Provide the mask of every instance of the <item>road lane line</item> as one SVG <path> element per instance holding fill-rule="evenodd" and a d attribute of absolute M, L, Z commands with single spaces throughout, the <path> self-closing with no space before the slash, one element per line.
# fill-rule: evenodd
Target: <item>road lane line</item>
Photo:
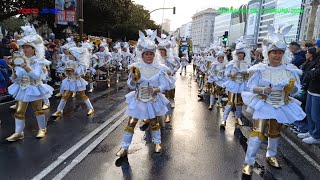
<path fill-rule="evenodd" d="M 55 176 L 52 180 L 59 180 L 66 176 L 70 171 L 86 157 L 89 153 L 101 143 L 104 139 L 120 125 L 127 117 L 127 115 L 123 115 L 120 119 L 111 126 L 102 134 L 93 142 L 84 150 L 74 159 L 73 159 L 71 163 L 62 170 L 59 174 Z"/>
<path fill-rule="evenodd" d="M 319 171 L 320 171 L 320 165 L 315 161 L 307 154 L 295 143 L 291 140 L 285 135 L 282 133 L 281 132 L 281 136 L 290 144 L 310 163 Z"/>
<path fill-rule="evenodd" d="M 119 116 L 126 110 L 126 106 L 102 124 L 93 131 L 86 136 L 74 145 L 61 155 L 52 163 L 38 174 L 34 177 L 33 176 L 32 180 L 39 180 L 43 178 L 47 175 L 59 165 L 64 161 L 71 155 L 87 142 L 91 139 L 103 129 L 107 126 Z"/>

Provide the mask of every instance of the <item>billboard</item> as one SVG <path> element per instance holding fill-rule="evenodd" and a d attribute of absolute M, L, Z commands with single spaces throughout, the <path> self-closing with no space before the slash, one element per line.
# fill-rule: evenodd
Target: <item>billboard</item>
<path fill-rule="evenodd" d="M 55 7 L 56 9 L 60 9 L 60 13 L 58 14 L 56 14 L 56 24 L 65 25 L 76 25 L 77 23 L 77 6 L 78 0 L 55 0 Z"/>
<path fill-rule="evenodd" d="M 257 34 L 258 27 L 257 26 L 259 22 L 259 14 L 257 13 L 250 13 L 247 17 L 246 37 L 248 45 L 249 44 L 255 44 L 255 41 Z M 258 11 L 259 13 L 260 6 L 260 2 L 256 2 L 251 4 L 248 6 L 248 11 L 251 12 Z"/>

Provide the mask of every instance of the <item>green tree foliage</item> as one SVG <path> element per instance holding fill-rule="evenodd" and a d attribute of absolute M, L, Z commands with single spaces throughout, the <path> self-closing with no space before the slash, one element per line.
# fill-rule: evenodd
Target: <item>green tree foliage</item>
<path fill-rule="evenodd" d="M 143 6 L 135 4 L 132 0 L 83 0 L 84 14 L 84 33 L 92 35 L 96 35 L 108 37 L 115 39 L 129 40 L 130 39 L 138 39 L 138 30 L 143 30 L 148 28 L 155 29 L 161 29 L 154 21 L 150 20 L 149 11 L 145 10 Z M 12 17 L 18 15 L 18 9 L 23 8 L 38 8 L 40 11 L 44 8 L 54 8 L 55 4 L 55 0 L 0 0 L 5 3 L 0 3 L 0 9 L 4 10 L 0 12 L 0 22 Z M 56 35 L 56 37 L 61 37 L 65 35 L 61 31 L 66 28 L 66 26 L 60 25 L 55 25 L 55 14 L 40 14 L 38 15 L 19 15 L 22 16 L 27 16 L 27 19 L 32 23 L 36 21 L 40 25 L 47 23 Z M 73 27 L 78 30 L 79 30 L 79 27 Z"/>
<path fill-rule="evenodd" d="M 20 28 L 23 24 L 24 26 L 24 20 L 21 18 L 15 17 L 11 17 L 11 18 L 4 20 L 0 22 L 0 26 L 3 27 L 10 32 L 20 31 L 22 29 Z"/>

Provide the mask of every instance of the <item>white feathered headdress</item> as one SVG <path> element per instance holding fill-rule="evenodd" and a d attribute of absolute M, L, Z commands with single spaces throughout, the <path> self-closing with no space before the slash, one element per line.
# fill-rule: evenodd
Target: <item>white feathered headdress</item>
<path fill-rule="evenodd" d="M 159 44 L 158 45 L 158 49 L 164 49 L 168 51 L 169 48 L 171 48 L 171 43 L 170 38 L 171 38 L 170 34 L 169 36 L 167 36 L 164 34 L 162 34 L 161 37 L 162 38 L 156 37 Z"/>
<path fill-rule="evenodd" d="M 245 55 L 244 60 L 248 63 L 252 62 L 251 61 L 251 58 L 250 49 L 249 49 L 244 37 L 242 35 L 240 38 L 235 41 L 236 45 L 235 50 L 233 54 L 233 58 L 234 60 L 238 60 L 237 55 L 239 53 L 244 53 Z"/>
<path fill-rule="evenodd" d="M 146 36 L 142 33 L 144 32 L 139 31 L 139 39 L 137 45 L 137 49 L 142 52 L 140 53 L 143 54 L 143 53 L 148 51 L 152 52 L 155 52 L 156 50 L 156 45 L 154 41 L 156 37 L 157 33 L 156 29 L 154 32 L 153 30 L 153 34 L 149 37 L 150 36 L 144 37 Z"/>
<path fill-rule="evenodd" d="M 80 64 L 85 66 L 87 69 L 89 65 L 89 53 L 87 49 L 83 47 L 73 47 L 69 49 L 70 52 L 76 59 Z"/>
<path fill-rule="evenodd" d="M 36 30 L 32 24 L 31 26 L 28 22 L 25 26 L 21 26 L 21 28 L 23 31 L 23 36 L 21 39 L 17 40 L 17 44 L 21 46 L 24 45 L 28 45 L 32 46 L 35 50 L 36 57 L 40 59 L 44 58 L 45 56 L 45 49 L 43 39 L 37 34 Z"/>
<path fill-rule="evenodd" d="M 268 53 L 273 50 L 280 50 L 284 51 L 284 55 L 282 61 L 284 63 L 288 63 L 292 61 L 292 53 L 288 50 L 286 41 L 285 40 L 285 36 L 291 29 L 293 25 L 281 24 L 280 24 L 275 27 L 271 25 L 268 26 L 268 33 L 266 37 L 264 38 L 263 43 L 263 47 L 262 45 L 263 51 L 263 56 L 265 57 L 265 61 L 268 62 Z"/>

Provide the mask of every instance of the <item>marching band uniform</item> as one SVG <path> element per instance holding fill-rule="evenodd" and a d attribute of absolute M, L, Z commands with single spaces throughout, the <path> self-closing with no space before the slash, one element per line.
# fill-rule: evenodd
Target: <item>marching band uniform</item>
<path fill-rule="evenodd" d="M 108 82 L 108 86 L 110 86 L 110 77 L 109 75 L 110 69 L 109 65 L 112 58 L 112 56 L 110 52 L 109 51 L 108 45 L 105 39 L 103 39 L 99 46 L 99 51 L 94 54 L 98 57 L 97 61 L 97 65 L 95 66 L 97 70 L 96 75 L 97 77 L 98 75 L 97 79 L 101 80 L 101 79 L 105 80 L 105 78 Z"/>
<path fill-rule="evenodd" d="M 93 86 L 95 79 L 95 75 L 96 71 L 95 69 L 97 65 L 97 61 L 98 59 L 97 55 L 92 53 L 93 49 L 94 48 L 92 43 L 88 42 L 84 42 L 86 43 L 82 43 L 82 47 L 87 48 L 87 49 L 89 53 L 89 66 L 87 70 L 87 76 L 89 84 L 89 88 L 88 92 L 91 93 L 93 92 L 94 86 Z"/>
<path fill-rule="evenodd" d="M 15 56 L 13 60 L 15 65 L 14 72 L 12 79 L 14 83 L 8 88 L 10 94 L 14 97 L 17 102 L 17 107 L 15 115 L 15 133 L 6 139 L 8 141 L 16 141 L 24 138 L 25 118 L 25 113 L 30 102 L 37 120 L 39 129 L 38 133 L 36 137 L 40 138 L 44 137 L 47 131 L 46 126 L 47 124 L 44 112 L 42 109 L 42 101 L 43 99 L 51 97 L 53 91 L 52 87 L 42 82 L 45 79 L 47 72 L 45 67 L 51 63 L 43 57 L 45 52 L 43 41 L 41 37 L 37 33 L 34 27 L 28 24 L 25 26 L 21 27 L 24 32 L 24 36 L 16 42 L 21 46 L 26 45 L 31 46 L 35 51 L 35 56 L 28 58 L 24 56 Z"/>
<path fill-rule="evenodd" d="M 127 83 L 130 89 L 136 89 L 126 95 L 126 100 L 128 107 L 126 113 L 129 117 L 129 121 L 124 133 L 123 140 L 121 145 L 121 149 L 118 151 L 116 155 L 122 157 L 127 155 L 129 146 L 131 143 L 133 137 L 134 129 L 137 123 L 138 119 L 147 119 L 150 121 L 152 140 L 155 145 L 155 152 L 160 153 L 162 149 L 161 144 L 161 134 L 160 130 L 161 128 L 158 119 L 158 117 L 164 116 L 168 112 L 167 105 L 169 103 L 168 99 L 161 93 L 168 89 L 169 89 L 169 80 L 165 72 L 166 67 L 162 65 L 155 59 L 152 64 L 146 64 L 139 56 L 139 60 L 130 67 L 130 71 L 129 78 Z M 140 42 L 138 46 L 141 52 L 141 57 L 144 52 L 151 52 L 155 53 L 156 49 L 156 46 L 153 40 L 156 35 L 156 33 L 150 38 L 144 37 L 143 33 L 139 30 Z M 139 79 L 132 80 L 131 76 L 133 73 L 137 75 Z M 148 88 L 152 88 L 153 93 L 146 91 Z"/>
<path fill-rule="evenodd" d="M 80 47 L 73 47 L 69 49 L 70 54 L 72 55 L 74 60 L 72 60 L 72 58 L 66 62 L 66 76 L 67 76 L 62 82 L 60 90 L 60 93 L 63 93 L 63 95 L 56 112 L 51 115 L 54 117 L 58 117 L 62 116 L 63 112 L 63 110 L 66 104 L 68 99 L 72 93 L 73 92 L 78 92 L 85 103 L 87 107 L 88 111 L 87 115 L 90 115 L 94 113 L 94 110 L 92 105 L 89 99 L 86 95 L 85 92 L 87 83 L 81 76 L 85 75 L 86 71 L 88 67 L 89 58 L 89 54 L 86 48 Z"/>
<path fill-rule="evenodd" d="M 112 57 L 110 62 L 111 66 L 113 66 L 116 72 L 116 82 L 119 82 L 119 78 L 121 77 L 121 73 L 119 72 L 123 69 L 122 66 L 122 59 L 121 48 L 120 43 L 116 43 L 114 47 L 113 48 Z"/>
<path fill-rule="evenodd" d="M 124 42 L 121 53 L 122 60 L 121 62 L 123 69 L 127 71 L 128 69 L 128 65 L 131 64 L 132 64 L 132 60 L 130 60 L 132 55 L 129 51 L 129 44 L 126 42 Z"/>
<path fill-rule="evenodd" d="M 57 66 L 57 71 L 56 69 L 57 75 L 57 77 L 60 77 L 61 82 L 65 77 L 65 65 L 66 63 L 69 59 L 69 53 L 68 49 L 73 48 L 71 47 L 76 47 L 76 43 L 70 37 L 66 39 L 67 41 L 68 42 L 61 47 L 61 48 L 63 52 L 64 53 L 59 55 L 59 60 Z M 55 95 L 57 97 L 62 97 L 62 94 L 60 92 Z M 75 96 L 74 94 L 73 96 Z M 61 84 L 60 85 L 61 87 Z"/>
<path fill-rule="evenodd" d="M 242 110 L 243 102 L 241 96 L 241 92 L 242 92 L 247 89 L 246 88 L 247 82 L 249 75 L 247 71 L 250 66 L 250 52 L 247 48 L 246 44 L 243 42 L 243 38 L 242 36 L 237 44 L 233 60 L 226 65 L 225 76 L 229 78 L 228 79 L 224 84 L 224 86 L 228 92 L 228 102 L 226 106 L 224 111 L 224 115 L 223 119 L 221 123 L 221 126 L 225 126 L 227 118 L 233 107 L 235 107 L 236 111 L 235 114 L 236 118 L 236 122 L 238 125 L 242 125 Z M 238 60 L 237 54 L 239 53 L 244 53 L 245 55 L 244 60 Z"/>
<path fill-rule="evenodd" d="M 161 57 L 161 61 L 162 60 L 164 65 L 168 67 L 168 71 L 167 74 L 169 75 L 170 81 L 170 89 L 164 92 L 167 99 L 169 99 L 170 103 L 168 106 L 169 111 L 168 111 L 166 116 L 165 118 L 165 122 L 169 123 L 171 121 L 172 117 L 172 108 L 174 107 L 175 89 L 175 85 L 176 79 L 174 76 L 177 71 L 180 67 L 180 62 L 177 62 L 175 58 L 173 57 L 170 40 L 170 36 L 167 36 L 163 34 L 162 37 L 162 38 L 157 37 L 158 42 L 159 42 L 158 46 L 158 50 L 164 50 L 166 51 L 166 55 L 163 57 Z"/>
<path fill-rule="evenodd" d="M 278 142 L 279 144 L 281 124 L 286 123 L 290 124 L 296 121 L 304 119 L 306 115 L 300 106 L 301 103 L 288 95 L 297 93 L 300 86 L 299 76 L 302 72 L 290 63 L 286 63 L 292 58 L 284 54 L 282 59 L 282 63 L 276 67 L 270 65 L 267 60 L 268 65 L 262 63 L 252 66 L 249 70 L 252 75 L 248 82 L 249 92 L 243 92 L 242 96 L 244 103 L 248 106 L 247 111 L 253 114 L 253 130 L 248 141 L 248 146 L 242 171 L 245 175 L 251 175 L 256 155 L 264 138 L 264 132 L 267 121 L 269 122 L 268 137 L 268 144 L 266 156 L 268 162 L 272 167 L 280 168 L 280 165 L 276 159 Z M 269 33 L 264 40 L 264 57 L 267 58 L 269 53 L 274 50 L 286 52 L 286 44 L 284 40 L 285 33 L 288 33 L 292 26 L 284 27 L 280 33 L 280 29 L 276 31 L 270 24 L 268 28 Z M 271 92 L 269 94 L 265 93 L 266 88 L 271 88 Z"/>
<path fill-rule="evenodd" d="M 217 53 L 216 60 L 211 64 L 211 68 L 208 72 L 208 81 L 211 85 L 210 92 L 210 105 L 208 109 L 211 110 L 213 109 L 214 99 L 216 98 L 213 96 L 217 96 L 218 98 L 218 102 L 217 102 L 220 108 L 222 106 L 221 104 L 222 98 L 225 90 L 223 87 L 224 82 L 225 84 L 226 79 L 224 75 L 225 68 L 226 64 L 227 61 L 224 53 L 220 51 L 220 52 Z"/>
<path fill-rule="evenodd" d="M 181 70 L 180 74 L 181 76 L 184 68 L 185 71 L 185 76 L 187 73 L 186 68 L 188 64 L 188 61 L 187 52 L 184 52 L 183 57 L 182 56 L 180 60 L 181 62 L 180 63 L 182 67 L 181 66 Z"/>

